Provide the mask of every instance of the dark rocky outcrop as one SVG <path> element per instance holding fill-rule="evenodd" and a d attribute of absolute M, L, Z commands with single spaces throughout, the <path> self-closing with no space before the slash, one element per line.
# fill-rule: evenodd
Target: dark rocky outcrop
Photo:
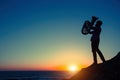
<path fill-rule="evenodd" d="M 96 64 L 98 65 L 93 65 L 83 69 L 75 75 L 73 76 L 69 79 L 67 80 L 120 80 L 120 51 L 115 57 L 109 60 L 104 63 Z"/>

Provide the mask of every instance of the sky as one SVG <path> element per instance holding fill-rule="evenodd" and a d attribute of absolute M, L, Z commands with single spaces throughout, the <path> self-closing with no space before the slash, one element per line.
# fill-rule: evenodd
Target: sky
<path fill-rule="evenodd" d="M 0 70 L 61 70 L 59 69 L 68 65 L 73 64 L 81 66 L 88 66 L 93 63 L 93 58 L 90 45 L 90 39 L 91 35 L 85 35 L 81 34 L 81 29 L 83 24 L 85 20 L 91 20 L 91 16 L 95 16 L 99 17 L 99 19 L 103 21 L 101 36 L 101 40 L 99 48 L 100 48 L 104 55 L 106 60 L 108 60 L 115 56 L 120 50 L 120 38 L 119 34 L 120 26 L 120 1 L 118 0 L 64 0 L 0 0 Z M 101 61 L 98 56 L 99 63 Z"/>

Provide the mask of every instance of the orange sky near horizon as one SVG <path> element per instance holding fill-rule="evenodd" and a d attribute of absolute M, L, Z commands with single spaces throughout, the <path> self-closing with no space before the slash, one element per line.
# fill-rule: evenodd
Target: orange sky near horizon
<path fill-rule="evenodd" d="M 69 71 L 69 67 L 71 67 L 71 65 L 61 65 L 57 66 L 46 66 L 48 67 L 44 66 L 7 66 L 1 67 L 0 66 L 1 70 L 5 71 L 3 70 L 10 71 L 12 70 L 13 71 L 21 70 L 20 71 L 24 70 L 27 71 L 28 70 L 33 71 L 31 70 L 35 71 L 33 70 L 37 71 L 35 70 L 40 71 L 38 70 L 43 71 Z M 80 70 L 83 68 L 88 67 L 84 65 L 78 65 L 74 64 L 74 66 L 78 68 L 77 70 L 79 71 Z"/>

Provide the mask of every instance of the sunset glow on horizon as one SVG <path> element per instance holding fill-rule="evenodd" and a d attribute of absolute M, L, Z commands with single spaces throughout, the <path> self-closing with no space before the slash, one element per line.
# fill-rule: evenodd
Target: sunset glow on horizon
<path fill-rule="evenodd" d="M 118 35 L 120 28 L 120 11 L 119 9 L 120 5 L 120 1 L 118 0 L 109 0 L 109 4 L 107 0 L 3 0 L 1 1 L 0 2 L 0 70 L 61 70 L 74 71 L 81 70 L 81 69 L 90 65 L 93 63 L 93 56 L 91 51 L 90 40 L 91 35 L 85 35 L 81 34 L 81 29 L 85 20 L 91 20 L 91 16 L 95 16 L 99 17 L 99 19 L 103 21 L 103 25 L 101 26 L 102 30 L 101 35 L 100 48 L 107 61 L 117 54 L 120 50 L 120 45 L 118 44 L 120 40 L 119 33 Z M 98 56 L 98 62 L 100 63 L 101 61 Z"/>
<path fill-rule="evenodd" d="M 71 65 L 69 66 L 68 67 L 68 71 L 75 72 L 79 71 L 80 70 L 82 69 L 78 66 L 76 65 Z"/>

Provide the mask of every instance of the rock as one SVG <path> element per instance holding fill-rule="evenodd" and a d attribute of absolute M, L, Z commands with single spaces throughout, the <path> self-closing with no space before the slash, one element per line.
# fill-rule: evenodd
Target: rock
<path fill-rule="evenodd" d="M 69 79 L 67 80 L 120 80 L 120 51 L 115 57 L 109 60 L 104 63 L 101 63 L 96 65 L 90 66 L 86 68 L 83 69 L 75 75 L 73 76 Z"/>

